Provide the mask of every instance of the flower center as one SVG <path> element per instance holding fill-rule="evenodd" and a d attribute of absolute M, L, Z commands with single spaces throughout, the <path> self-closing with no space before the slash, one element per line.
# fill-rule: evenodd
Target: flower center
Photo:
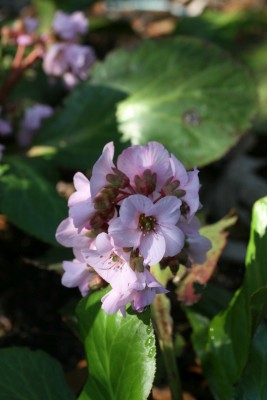
<path fill-rule="evenodd" d="M 141 214 L 139 218 L 139 229 L 145 234 L 150 232 L 151 231 L 155 231 L 155 226 L 157 222 L 156 218 L 153 216 L 146 216 L 143 214 Z"/>

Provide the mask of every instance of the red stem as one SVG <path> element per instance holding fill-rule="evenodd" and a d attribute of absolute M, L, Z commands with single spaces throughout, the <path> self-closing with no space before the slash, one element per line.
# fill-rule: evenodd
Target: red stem
<path fill-rule="evenodd" d="M 24 50 L 24 46 L 18 46 L 17 52 L 13 61 L 12 65 L 12 69 L 6 81 L 2 87 L 0 91 L 0 104 L 4 103 L 10 92 L 15 85 L 18 80 L 23 74 L 25 70 L 39 58 L 41 54 L 40 49 L 34 49 L 28 56 L 23 59 Z"/>

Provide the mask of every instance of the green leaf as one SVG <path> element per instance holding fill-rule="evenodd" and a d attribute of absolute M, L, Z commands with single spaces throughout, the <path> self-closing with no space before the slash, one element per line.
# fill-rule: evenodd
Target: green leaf
<path fill-rule="evenodd" d="M 0 350 L 0 400 L 74 400 L 75 398 L 68 387 L 66 383 L 61 365 L 54 359 L 47 354 L 41 351 L 31 351 L 25 348 L 9 348 Z"/>
<path fill-rule="evenodd" d="M 150 319 L 150 314 L 148 309 L 144 312 L 140 314 L 136 314 L 128 309 L 125 319 L 120 312 L 111 316 L 101 309 L 101 304 L 100 299 L 107 293 L 107 289 L 104 291 L 100 291 L 93 293 L 79 303 L 77 310 L 81 334 L 84 342 L 89 368 L 89 380 L 78 400 L 146 400 L 151 390 L 155 371 L 155 340 Z"/>
<path fill-rule="evenodd" d="M 210 324 L 207 323 L 207 318 L 205 325 L 198 322 L 199 316 L 193 314 L 193 310 L 189 317 L 195 330 L 194 338 L 194 345 L 197 352 L 201 359 L 206 377 L 208 381 L 216 399 L 221 400 L 228 400 L 233 398 L 233 390 L 234 386 L 239 380 L 246 364 L 249 355 L 250 343 L 257 327 L 267 313 L 267 272 L 266 268 L 267 250 L 267 198 L 263 198 L 255 203 L 253 210 L 251 233 L 247 254 L 246 263 L 247 268 L 243 285 L 236 293 L 234 297 L 225 311 L 214 317 Z"/>
<path fill-rule="evenodd" d="M 266 325 L 262 324 L 258 329 L 256 333 L 252 343 L 250 355 L 248 363 L 240 380 L 238 386 L 235 391 L 234 400 L 249 400 L 253 399 L 258 400 L 265 400 L 267 397 L 267 387 L 266 383 L 267 379 L 267 332 Z"/>
<path fill-rule="evenodd" d="M 119 141 L 120 137 L 117 128 L 115 113 L 115 108 L 118 101 L 122 100 L 126 95 L 116 90 L 83 84 L 73 91 L 67 98 L 62 109 L 55 114 L 49 121 L 45 121 L 35 140 L 35 146 L 29 151 L 29 155 L 48 155 L 55 158 L 55 162 L 64 167 L 76 169 L 85 169 L 90 167 L 99 157 L 105 144 L 110 141 L 114 141 L 117 148 L 123 148 Z"/>
<path fill-rule="evenodd" d="M 5 164 L 0 167 L 0 212 L 6 215 L 18 227 L 30 234 L 49 243 L 56 244 L 55 238 L 55 232 L 58 225 L 64 218 L 66 214 L 66 202 L 57 194 L 54 181 L 54 171 L 44 161 L 37 159 L 33 160 L 16 157 L 4 158 Z"/>
<path fill-rule="evenodd" d="M 221 157 L 233 146 L 248 127 L 256 106 L 255 86 L 247 70 L 219 48 L 196 39 L 179 37 L 158 41 L 144 41 L 129 52 L 124 50 L 117 50 L 110 54 L 104 62 L 96 65 L 92 73 L 92 82 L 105 84 L 128 93 L 129 97 L 118 105 L 117 116 L 124 139 L 130 139 L 133 144 L 144 144 L 150 140 L 156 140 L 162 143 L 189 167 L 205 165 Z"/>

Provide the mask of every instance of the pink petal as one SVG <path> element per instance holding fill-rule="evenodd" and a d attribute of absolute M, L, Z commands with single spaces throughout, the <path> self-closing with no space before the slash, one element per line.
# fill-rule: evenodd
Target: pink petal
<path fill-rule="evenodd" d="M 172 175 L 180 182 L 181 186 L 185 185 L 188 181 L 188 177 L 187 172 L 185 168 L 181 162 L 172 154 L 171 153 L 170 162 L 170 163 L 172 171 Z"/>
<path fill-rule="evenodd" d="M 154 206 L 153 213 L 157 220 L 158 224 L 163 225 L 168 225 L 170 224 L 175 225 L 178 221 L 180 217 L 180 212 L 181 200 L 178 199 L 174 196 L 166 196 L 158 201 Z"/>
<path fill-rule="evenodd" d="M 61 281 L 63 285 L 70 288 L 72 287 L 76 287 L 84 283 L 84 282 L 88 283 L 93 274 L 89 272 L 89 270 L 86 263 L 81 263 L 76 260 L 72 261 L 64 261 L 63 264 L 64 273 Z"/>
<path fill-rule="evenodd" d="M 89 238 L 85 235 L 87 231 L 83 230 L 79 233 L 77 229 L 74 225 L 72 218 L 67 218 L 61 222 L 57 229 L 56 234 L 56 240 L 61 244 L 66 247 L 77 247 L 81 248 L 84 247 L 88 247 L 92 241 L 93 240 Z"/>
<path fill-rule="evenodd" d="M 105 185 L 106 183 L 106 178 L 107 174 L 112 173 L 112 168 L 116 167 L 115 166 L 113 162 L 114 150 L 114 146 L 113 142 L 109 142 L 104 148 L 102 154 L 98 160 L 94 165 L 92 172 L 91 183 L 91 189 L 92 197 L 94 198 Z"/>
<path fill-rule="evenodd" d="M 174 256 L 180 252 L 184 246 L 184 241 L 185 239 L 184 234 L 181 229 L 175 226 L 169 225 L 171 226 L 162 226 L 159 228 L 163 235 L 165 239 L 166 248 L 165 250 L 164 257 L 170 257 Z"/>
<path fill-rule="evenodd" d="M 143 195 L 135 194 L 137 195 L 132 195 L 125 199 L 122 203 L 120 210 L 120 217 L 122 224 L 130 229 L 137 229 L 139 222 L 139 218 L 141 214 L 150 215 L 154 206 L 151 200 Z"/>
<path fill-rule="evenodd" d="M 96 239 L 96 248 L 99 253 L 99 254 L 103 254 L 108 253 L 112 251 L 113 247 L 110 241 L 110 237 L 105 233 L 103 232 L 98 235 Z"/>
<path fill-rule="evenodd" d="M 139 246 L 140 240 L 142 233 L 140 230 L 132 229 L 130 229 L 126 226 L 122 225 L 120 218 L 117 218 L 110 222 L 108 233 L 112 236 L 112 237 L 116 246 L 123 247 L 133 247 L 135 248 Z"/>
<path fill-rule="evenodd" d="M 166 247 L 164 237 L 161 232 L 155 232 L 157 233 L 153 233 L 146 235 L 142 235 L 141 239 L 140 248 L 139 246 L 140 253 L 144 258 L 144 263 L 147 265 L 154 265 L 159 262 L 160 262 L 164 255 Z"/>
<path fill-rule="evenodd" d="M 90 200 L 82 202 L 78 203 L 77 203 L 70 207 L 69 212 L 70 217 L 73 219 L 74 224 L 77 229 L 81 229 L 86 225 L 88 224 L 90 219 L 94 213 L 96 211 L 95 210 L 92 203 L 91 204 L 91 200 Z"/>
<path fill-rule="evenodd" d="M 120 310 L 122 312 L 123 316 L 126 316 L 125 306 L 131 301 L 132 295 L 130 292 L 122 294 L 122 293 L 113 289 L 108 293 L 101 299 L 102 303 L 102 309 L 103 309 L 109 314 L 113 314 Z"/>
<path fill-rule="evenodd" d="M 157 188 L 161 186 L 163 182 L 167 180 L 169 176 L 166 176 L 169 166 L 169 154 L 167 150 L 160 143 L 154 142 L 150 142 L 144 146 L 133 146 L 128 148 L 124 150 L 118 158 L 118 168 L 128 176 L 130 180 L 131 184 L 134 184 L 134 179 L 135 175 L 141 176 L 146 169 L 148 169 L 157 174 Z"/>
<path fill-rule="evenodd" d="M 184 188 L 186 192 L 186 194 L 182 199 L 189 205 L 190 209 L 189 217 L 193 216 L 194 213 L 198 210 L 200 206 L 199 197 L 199 191 L 200 187 L 198 174 L 199 172 L 195 167 L 194 171 L 192 171 L 188 172 L 188 181 Z"/>
<path fill-rule="evenodd" d="M 88 200 L 91 196 L 90 189 L 90 183 L 86 176 L 80 172 L 77 172 L 74 176 L 73 180 L 74 182 L 74 186 L 76 190 L 73 194 L 69 197 L 68 204 L 70 207 L 82 201 Z"/>

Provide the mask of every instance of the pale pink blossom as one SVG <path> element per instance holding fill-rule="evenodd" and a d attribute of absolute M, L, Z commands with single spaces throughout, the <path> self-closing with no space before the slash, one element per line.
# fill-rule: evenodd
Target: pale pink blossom
<path fill-rule="evenodd" d="M 114 288 L 101 299 L 102 303 L 102 307 L 107 313 L 111 314 L 115 313 L 120 310 L 125 317 L 126 315 L 126 304 L 131 303 L 133 309 L 139 312 L 143 312 L 144 308 L 148 306 L 152 303 L 154 299 L 156 294 L 165 293 L 169 292 L 150 274 L 150 272 L 145 268 L 143 273 L 136 272 L 137 279 L 135 283 L 132 287 L 129 287 L 126 291 L 119 287 Z"/>
<path fill-rule="evenodd" d="M 178 223 L 178 225 L 185 234 L 186 240 L 188 246 L 187 251 L 190 261 L 199 264 L 203 264 L 206 260 L 206 256 L 207 252 L 211 249 L 211 243 L 209 239 L 199 233 L 200 223 L 197 217 L 193 217 L 191 221 L 188 222 L 185 218 L 181 218 Z"/>
<path fill-rule="evenodd" d="M 99 275 L 114 288 L 122 292 L 126 292 L 136 283 L 137 279 L 135 272 L 132 269 L 129 264 L 129 254 L 125 253 L 122 249 L 115 248 L 109 236 L 105 233 L 100 233 L 96 239 L 96 250 L 90 250 L 84 249 L 82 252 L 84 258 L 90 266 L 92 266 Z"/>
<path fill-rule="evenodd" d="M 26 147 L 30 145 L 34 136 L 40 127 L 44 119 L 51 117 L 53 114 L 53 110 L 50 106 L 42 104 L 35 104 L 34 106 L 30 107 L 26 110 L 22 121 L 20 127 L 18 134 L 18 142 L 20 146 Z"/>
<path fill-rule="evenodd" d="M 67 40 L 71 40 L 75 39 L 77 35 L 81 35 L 86 33 L 89 25 L 88 20 L 84 14 L 84 13 L 78 11 L 71 14 L 67 14 L 60 10 L 56 12 L 52 25 L 54 32 L 62 39 Z"/>
<path fill-rule="evenodd" d="M 142 195 L 132 195 L 122 202 L 120 210 L 120 216 L 110 222 L 109 233 L 112 237 L 116 246 L 123 247 L 132 247 L 139 250 L 140 254 L 144 259 L 145 265 L 153 265 L 159 262 L 164 257 L 176 255 L 184 246 L 184 234 L 176 225 L 180 217 L 180 209 L 181 201 L 173 196 L 167 196 L 161 199 L 155 204 L 148 198 Z"/>
<path fill-rule="evenodd" d="M 119 170 L 125 173 L 130 180 L 131 185 L 136 189 L 136 176 L 142 178 L 145 171 L 149 170 L 152 174 L 156 174 L 156 179 L 155 190 L 160 190 L 164 182 L 167 180 L 168 176 L 166 175 L 169 169 L 169 154 L 167 150 L 160 143 L 154 142 L 150 142 L 144 146 L 135 145 L 130 147 L 126 149 L 119 155 L 117 164 Z"/>
<path fill-rule="evenodd" d="M 0 136 L 5 137 L 5 136 L 9 136 L 11 134 L 12 130 L 11 124 L 9 122 L 2 119 L 0 119 Z"/>
<path fill-rule="evenodd" d="M 170 158 L 170 165 L 172 173 L 173 178 L 179 182 L 179 186 L 178 189 L 185 191 L 185 195 L 181 196 L 181 200 L 186 203 L 189 208 L 187 215 L 190 219 L 196 212 L 200 207 L 199 197 L 199 193 L 200 185 L 198 175 L 199 171 L 196 167 L 193 171 L 186 172 L 185 168 L 181 162 L 172 154 Z"/>
<path fill-rule="evenodd" d="M 77 84 L 81 80 L 86 80 L 89 75 L 89 70 L 96 58 L 93 49 L 89 46 L 83 46 L 78 44 L 60 43 L 54 43 L 48 50 L 44 58 L 44 65 L 43 63 L 44 70 L 48 75 L 58 77 L 62 77 L 67 87 L 71 88 Z"/>
<path fill-rule="evenodd" d="M 92 278 L 96 275 L 94 271 L 88 266 L 86 262 L 82 257 L 81 253 L 75 253 L 76 258 L 72 261 L 64 261 L 63 264 L 64 273 L 61 280 L 62 284 L 67 287 L 70 288 L 78 287 L 82 295 L 82 296 L 86 296 L 89 291 L 89 283 Z"/>
<path fill-rule="evenodd" d="M 88 231 L 86 228 L 79 229 L 75 226 L 72 218 L 68 217 L 60 223 L 57 229 L 56 234 L 56 238 L 59 243 L 66 247 L 73 248 L 89 248 L 94 241 L 94 239 L 87 237 Z"/>
<path fill-rule="evenodd" d="M 91 183 L 91 189 L 92 197 L 95 198 L 96 196 L 107 183 L 107 175 L 113 173 L 113 169 L 115 166 L 113 162 L 114 152 L 114 146 L 113 142 L 108 142 L 110 143 L 106 144 L 100 157 L 94 165 L 92 172 Z"/>
<path fill-rule="evenodd" d="M 80 231 L 82 229 L 88 224 L 91 217 L 95 211 L 92 202 L 91 196 L 90 183 L 86 176 L 81 173 L 82 172 L 77 172 L 74 176 L 74 186 L 76 190 L 70 197 L 68 201 L 69 210 L 69 214 L 73 221 L 74 226 Z"/>

